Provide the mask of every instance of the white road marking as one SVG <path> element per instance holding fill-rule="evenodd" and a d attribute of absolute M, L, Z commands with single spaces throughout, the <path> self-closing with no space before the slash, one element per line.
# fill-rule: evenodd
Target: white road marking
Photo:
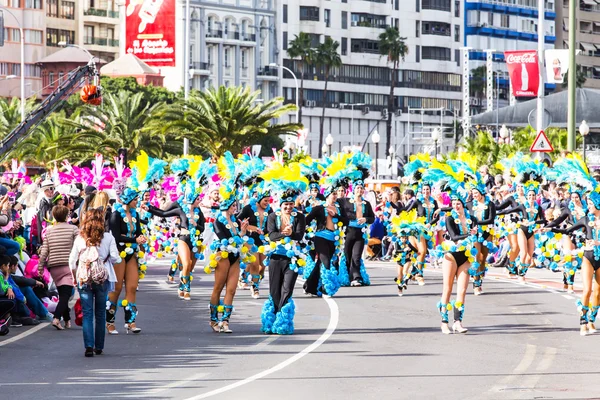
<path fill-rule="evenodd" d="M 512 381 L 517 378 L 517 376 L 527 371 L 533 362 L 537 351 L 537 346 L 535 345 L 527 344 L 524 355 L 519 364 L 515 368 L 511 374 L 504 377 L 498 384 L 493 386 L 489 391 L 498 392 L 505 390 L 508 384 Z"/>
<path fill-rule="evenodd" d="M 38 325 L 28 330 L 8 339 L 0 342 L 0 347 L 8 344 L 13 343 L 30 335 L 50 325 L 49 321 L 44 323 L 41 323 Z"/>
<path fill-rule="evenodd" d="M 567 299 L 573 300 L 574 298 L 573 296 L 567 295 L 563 295 L 561 296 Z"/>
<path fill-rule="evenodd" d="M 544 353 L 544 356 L 536 368 L 536 372 L 543 372 L 547 370 L 551 367 L 558 349 L 551 347 L 547 347 Z M 543 376 L 540 374 L 530 376 L 521 384 L 522 388 L 534 391 L 535 387 L 542 377 Z"/>
<path fill-rule="evenodd" d="M 329 306 L 330 312 L 330 320 L 326 331 L 314 342 L 300 352 L 273 367 L 249 377 L 218 389 L 202 394 L 185 399 L 188 400 L 199 400 L 208 398 L 231 390 L 265 377 L 281 370 L 301 359 L 315 350 L 331 337 L 337 326 L 339 321 L 339 309 L 336 302 L 331 298 L 323 298 Z M 192 379 L 188 379 L 184 381 L 179 381 L 182 383 L 188 383 L 194 380 Z"/>

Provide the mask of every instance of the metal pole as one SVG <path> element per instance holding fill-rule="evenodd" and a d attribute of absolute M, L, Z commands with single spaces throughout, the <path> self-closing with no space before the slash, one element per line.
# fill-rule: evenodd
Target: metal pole
<path fill-rule="evenodd" d="M 435 143 L 435 156 L 437 160 L 438 152 L 438 141 L 436 138 Z"/>
<path fill-rule="evenodd" d="M 584 164 L 586 164 L 587 166 L 586 155 L 586 136 L 588 135 L 582 135 L 583 137 L 583 156 Z"/>
<path fill-rule="evenodd" d="M 185 32 L 184 37 L 184 66 L 183 70 L 184 98 L 187 101 L 189 98 L 189 75 L 190 55 L 189 51 L 190 45 L 190 0 L 186 0 L 184 12 L 185 14 L 184 18 L 185 18 L 184 28 Z M 183 148 L 183 155 L 189 155 L 189 139 L 184 137 Z"/>
<path fill-rule="evenodd" d="M 351 107 L 351 148 L 354 144 L 354 140 L 353 123 L 353 118 L 354 104 L 352 104 Z"/>
<path fill-rule="evenodd" d="M 378 177 L 378 163 L 379 147 L 379 143 L 375 143 L 376 151 L 375 168 L 375 179 L 379 178 Z"/>
<path fill-rule="evenodd" d="M 576 17 L 576 12 L 579 2 L 573 0 L 569 2 L 569 62 L 568 85 L 568 122 L 567 127 L 568 131 L 567 140 L 567 151 L 575 151 L 576 135 L 576 52 L 576 34 L 577 30 Z"/>
<path fill-rule="evenodd" d="M 499 134 L 499 88 L 500 90 L 499 83 L 499 76 L 497 72 L 496 74 L 496 92 L 497 90 L 496 97 L 496 123 L 496 134 Z"/>
<path fill-rule="evenodd" d="M 120 27 L 119 28 L 119 56 L 121 57 L 126 54 L 126 11 L 125 7 L 126 3 L 125 0 L 121 0 L 118 4 L 119 18 Z"/>
<path fill-rule="evenodd" d="M 299 88 L 297 79 L 295 74 L 288 68 L 282 65 L 277 65 L 291 74 L 294 80 L 296 89 L 295 95 L 296 113 L 296 123 L 299 124 L 299 107 L 298 102 Z"/>
<path fill-rule="evenodd" d="M 24 46 L 24 31 L 21 23 L 17 17 L 8 9 L 0 5 L 1 10 L 5 11 L 14 18 L 17 23 L 19 27 L 20 35 L 20 46 L 21 58 L 20 62 L 21 74 L 20 88 L 21 92 L 21 105 L 20 109 L 21 113 L 21 121 L 22 123 L 25 119 L 25 72 L 24 53 L 25 55 Z"/>
<path fill-rule="evenodd" d="M 543 129 L 543 119 L 544 107 L 543 102 L 545 86 L 544 83 L 544 45 L 545 33 L 544 29 L 545 1 L 541 0 L 538 0 L 538 53 L 539 75 L 539 81 L 536 120 L 536 135 Z M 569 2 L 575 4 L 575 0 Z"/>
<path fill-rule="evenodd" d="M 330 156 L 332 153 L 332 145 L 328 145 L 328 150 Z"/>

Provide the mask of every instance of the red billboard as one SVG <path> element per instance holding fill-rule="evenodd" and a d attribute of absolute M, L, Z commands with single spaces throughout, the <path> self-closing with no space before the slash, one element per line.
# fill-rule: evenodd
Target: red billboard
<path fill-rule="evenodd" d="M 508 71 L 512 85 L 514 97 L 535 97 L 538 93 L 540 78 L 540 72 L 537 51 L 507 51 L 504 53 Z"/>
<path fill-rule="evenodd" d="M 150 66 L 162 66 L 175 67 L 175 52 L 176 0 L 126 0 L 126 53 L 135 55 Z"/>

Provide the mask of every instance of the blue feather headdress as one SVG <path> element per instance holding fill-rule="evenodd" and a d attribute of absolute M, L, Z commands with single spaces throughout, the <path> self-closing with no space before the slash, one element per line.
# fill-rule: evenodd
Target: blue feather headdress
<path fill-rule="evenodd" d="M 428 182 L 432 182 L 434 186 L 443 191 L 448 192 L 452 200 L 459 200 L 466 204 L 469 195 L 469 191 L 465 184 L 465 175 L 464 171 L 460 170 L 456 164 L 442 163 L 434 159 L 426 171 L 423 173 L 422 180 Z"/>
<path fill-rule="evenodd" d="M 512 169 L 515 173 L 515 182 L 524 186 L 525 193 L 532 191 L 537 194 L 539 187 L 544 180 L 547 168 L 546 164 L 538 160 L 534 160 L 527 156 L 516 158 Z"/>
<path fill-rule="evenodd" d="M 410 162 L 404 166 L 404 175 L 408 183 L 413 186 L 418 185 L 420 186 L 423 176 L 423 174 L 431 164 L 431 159 L 429 154 L 421 153 L 419 154 L 415 154 L 410 157 Z"/>
<path fill-rule="evenodd" d="M 280 203 L 287 202 L 294 202 L 299 194 L 307 190 L 309 182 L 307 178 L 302 174 L 300 164 L 298 163 L 291 163 L 286 166 L 279 163 L 273 163 L 268 170 L 262 173 L 261 176 L 265 182 L 265 189 L 270 190 L 279 194 Z"/>
<path fill-rule="evenodd" d="M 578 193 L 581 199 L 583 199 L 583 194 L 594 191 L 598 185 L 595 179 L 591 176 L 585 163 L 579 155 L 575 154 L 572 154 L 558 160 L 554 163 L 553 170 L 557 184 L 561 185 L 568 184 L 570 193 Z"/>
<path fill-rule="evenodd" d="M 351 183 L 361 179 L 363 175 L 351 162 L 351 155 L 344 153 L 337 153 L 327 160 L 327 165 L 325 169 L 325 175 L 321 180 L 321 184 L 326 186 L 324 196 L 327 197 L 340 187 L 347 189 Z"/>
<path fill-rule="evenodd" d="M 208 183 L 210 177 L 217 173 L 217 169 L 216 165 L 212 164 L 210 159 L 203 160 L 196 156 L 194 159 L 190 159 L 188 163 L 189 168 L 186 173 L 190 177 L 185 182 L 183 186 L 184 198 L 188 204 L 192 204 L 202 193 L 203 189 Z"/>
<path fill-rule="evenodd" d="M 367 154 L 362 152 L 356 152 L 351 155 L 350 159 L 350 163 L 360 172 L 361 177 L 353 180 L 353 186 L 364 186 L 364 182 L 369 176 L 370 171 L 373 161 L 371 157 Z"/>
<path fill-rule="evenodd" d="M 221 181 L 221 185 L 219 189 L 220 197 L 221 198 L 220 209 L 224 211 L 229 209 L 237 199 L 237 186 L 239 178 L 239 172 L 236 168 L 236 164 L 231 152 L 227 151 L 218 161 L 218 168 Z"/>
<path fill-rule="evenodd" d="M 168 162 L 150 157 L 142 150 L 136 160 L 131 162 L 130 165 L 132 169 L 132 174 L 129 181 L 129 186 L 133 189 L 139 192 L 144 192 L 149 190 L 162 179 Z"/>
<path fill-rule="evenodd" d="M 299 161 L 300 166 L 302 175 L 306 177 L 309 182 L 309 189 L 314 189 L 312 188 L 321 189 L 319 184 L 323 171 L 325 167 L 323 163 L 310 157 L 307 157 Z"/>
<path fill-rule="evenodd" d="M 256 157 L 252 157 L 248 155 L 244 155 L 237 159 L 236 165 L 237 164 L 236 168 L 239 174 L 239 181 L 240 185 L 248 189 L 251 194 L 254 190 L 254 187 L 263 179 L 258 176 L 265 170 L 265 165 L 261 158 Z"/>

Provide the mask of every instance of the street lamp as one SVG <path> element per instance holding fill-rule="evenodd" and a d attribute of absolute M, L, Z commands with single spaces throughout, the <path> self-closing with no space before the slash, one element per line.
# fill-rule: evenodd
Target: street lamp
<path fill-rule="evenodd" d="M 298 124 L 300 123 L 299 118 L 299 106 L 298 101 L 299 87 L 297 79 L 295 74 L 288 68 L 282 65 L 278 65 L 277 63 L 271 63 L 270 62 L 269 67 L 276 68 L 281 68 L 289 72 L 292 76 L 294 80 L 296 89 L 295 95 L 296 113 L 296 123 Z"/>
<path fill-rule="evenodd" d="M 20 47 L 21 57 L 20 70 L 21 68 L 20 75 L 21 79 L 20 83 L 21 91 L 21 122 L 25 121 L 25 98 L 24 94 L 25 90 L 25 74 L 24 51 L 24 45 L 25 41 L 24 32 L 22 25 L 18 18 L 8 9 L 6 7 L 0 6 L 0 10 L 5 11 L 15 19 L 19 27 L 20 35 Z"/>
<path fill-rule="evenodd" d="M 585 164 L 586 162 L 586 136 L 589 134 L 590 128 L 586 121 L 584 120 L 580 123 L 579 129 L 581 136 L 582 134 L 583 140 L 583 158 Z"/>
<path fill-rule="evenodd" d="M 321 150 L 323 154 L 327 154 L 328 152 L 328 146 L 325 144 L 324 143 L 321 149 Z"/>
<path fill-rule="evenodd" d="M 502 139 L 504 143 L 508 143 L 507 141 L 507 137 L 508 139 L 510 133 L 508 128 L 507 128 L 505 124 L 503 124 L 499 132 L 500 136 Z"/>
<path fill-rule="evenodd" d="M 432 132 L 432 139 L 434 140 L 435 150 L 435 155 L 436 159 L 438 155 L 438 141 L 440 140 L 441 136 L 441 129 L 436 127 Z"/>
<path fill-rule="evenodd" d="M 331 134 L 330 132 L 326 137 L 325 142 L 328 147 L 328 152 L 330 156 L 332 153 L 332 147 L 334 140 Z"/>
<path fill-rule="evenodd" d="M 351 147 L 354 146 L 354 136 L 353 125 L 354 107 L 360 106 L 364 106 L 366 104 L 364 103 L 356 103 L 352 104 L 346 103 L 340 103 L 340 107 L 342 107 L 342 108 L 347 106 L 351 107 Z"/>
<path fill-rule="evenodd" d="M 378 158 L 379 152 L 378 145 L 381 139 L 379 134 L 377 130 L 374 130 L 371 138 L 372 142 L 375 146 L 375 151 L 376 155 L 375 162 L 375 179 L 377 179 L 378 173 Z"/>

